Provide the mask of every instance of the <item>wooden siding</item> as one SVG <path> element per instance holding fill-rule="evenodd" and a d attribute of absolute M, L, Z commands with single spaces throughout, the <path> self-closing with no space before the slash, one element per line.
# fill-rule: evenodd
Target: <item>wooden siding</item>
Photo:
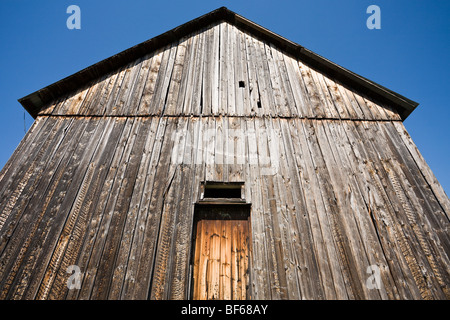
<path fill-rule="evenodd" d="M 1 191 L 0 298 L 97 299 L 144 299 L 148 297 L 155 299 L 182 299 L 188 296 L 189 263 L 193 222 L 193 204 L 198 198 L 198 186 L 204 180 L 245 182 L 245 197 L 251 204 L 253 260 L 252 265 L 252 297 L 259 299 L 385 299 L 448 298 L 449 278 L 448 200 L 421 167 L 427 166 L 414 150 L 401 122 L 390 122 L 294 119 L 198 117 L 86 118 L 43 117 L 38 120 L 1 173 Z M 83 275 L 81 290 L 68 290 L 66 282 L 70 274 L 66 271 L 69 265 L 79 265 Z M 366 287 L 367 267 L 379 265 L 383 286 L 381 290 L 370 290 Z M 230 128 L 242 128 L 246 135 L 229 134 Z M 215 135 L 204 135 L 214 129 Z"/>
<path fill-rule="evenodd" d="M 189 292 L 194 204 L 199 199 L 199 185 L 205 181 L 244 182 L 245 198 L 251 205 L 251 297 L 255 299 L 450 299 L 449 200 L 407 133 L 397 113 L 326 77 L 274 47 L 226 23 L 219 23 L 147 56 L 45 107 L 0 174 L 0 299 L 187 299 Z M 67 289 L 68 269 L 73 264 L 81 269 L 81 289 Z M 379 267 L 382 285 L 380 289 L 370 289 L 366 284 L 369 266 Z"/>
<path fill-rule="evenodd" d="M 75 93 L 60 99 L 41 111 L 40 115 L 93 115 L 97 116 L 156 115 L 176 116 L 181 115 L 211 115 L 292 117 L 313 118 L 375 120 L 400 120 L 400 115 L 387 105 L 380 105 L 324 76 L 300 61 L 282 52 L 269 43 L 258 39 L 228 23 L 223 22 L 182 39 L 156 52 L 151 53 L 81 89 Z M 238 86 L 241 80 L 245 87 Z"/>

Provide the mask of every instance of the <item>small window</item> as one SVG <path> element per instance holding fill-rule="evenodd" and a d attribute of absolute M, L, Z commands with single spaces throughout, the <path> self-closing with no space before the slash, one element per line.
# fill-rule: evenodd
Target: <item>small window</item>
<path fill-rule="evenodd" d="M 245 82 L 243 81 L 239 81 L 239 88 L 245 88 Z"/>
<path fill-rule="evenodd" d="M 215 187 L 217 186 L 212 187 L 206 186 L 205 191 L 204 197 L 207 198 L 241 198 L 241 191 L 240 187 L 238 188 L 227 188 Z"/>
<path fill-rule="evenodd" d="M 242 191 L 243 187 L 243 183 L 225 183 L 211 182 L 207 182 L 202 185 L 202 199 L 243 199 L 243 193 Z"/>
<path fill-rule="evenodd" d="M 205 182 L 201 184 L 200 201 L 219 201 L 221 202 L 226 201 L 230 201 L 234 202 L 238 201 L 241 202 L 245 202 L 244 191 L 244 183 L 238 182 L 230 182 L 226 183 L 220 182 Z"/>

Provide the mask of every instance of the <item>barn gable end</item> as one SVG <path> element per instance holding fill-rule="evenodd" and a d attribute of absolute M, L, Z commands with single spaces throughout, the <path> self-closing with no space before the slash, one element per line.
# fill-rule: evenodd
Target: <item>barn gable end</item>
<path fill-rule="evenodd" d="M 80 88 L 74 93 L 66 94 L 41 109 L 38 115 L 45 116 L 53 115 L 128 116 L 217 116 L 221 115 L 236 116 L 258 116 L 370 120 L 401 120 L 399 112 L 389 104 L 377 103 L 367 96 L 314 69 L 301 60 L 279 49 L 270 42 L 262 40 L 225 21 L 214 24 L 171 43 L 131 62 L 113 72 L 107 74 Z"/>
<path fill-rule="evenodd" d="M 0 299 L 190 299 L 194 291 L 197 296 L 261 299 L 449 299 L 449 200 L 401 123 L 418 104 L 350 72 L 229 11 L 224 7 L 73 75 L 19 100 L 36 120 L 0 174 Z M 198 213 L 210 208 L 213 213 L 224 206 L 248 213 L 243 228 L 239 223 L 204 223 L 197 227 Z M 196 246 L 210 246 L 213 269 L 198 267 Z M 205 196 L 205 188 L 212 183 L 228 195 Z M 238 186 L 240 193 L 223 191 Z M 221 245 L 228 246 L 226 253 L 218 253 Z M 211 241 L 204 237 L 212 230 Z M 228 239 L 238 233 L 238 241 Z M 231 228 L 239 224 L 239 233 Z"/>

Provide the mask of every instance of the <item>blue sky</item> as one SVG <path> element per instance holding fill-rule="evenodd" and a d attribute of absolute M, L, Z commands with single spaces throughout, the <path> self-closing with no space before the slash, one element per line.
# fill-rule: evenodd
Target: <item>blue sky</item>
<path fill-rule="evenodd" d="M 181 1 L 177 0 L 165 1 L 131 0 L 124 1 L 48 0 L 0 0 L 0 94 L 2 101 L 0 108 L 0 169 L 5 164 L 33 121 L 19 103 L 18 99 L 106 58 L 217 8 L 223 6 L 309 49 L 346 68 L 420 103 L 418 107 L 404 123 L 408 131 L 429 165 L 448 194 L 450 189 L 449 150 L 450 87 L 448 78 L 450 73 L 449 53 L 450 49 L 450 1 L 444 0 L 423 1 L 419 0 L 343 0 L 289 1 L 279 0 Z M 73 4 L 81 8 L 81 30 L 70 30 L 66 27 L 67 7 Z M 381 30 L 370 30 L 366 27 L 367 7 L 373 4 L 381 8 Z"/>

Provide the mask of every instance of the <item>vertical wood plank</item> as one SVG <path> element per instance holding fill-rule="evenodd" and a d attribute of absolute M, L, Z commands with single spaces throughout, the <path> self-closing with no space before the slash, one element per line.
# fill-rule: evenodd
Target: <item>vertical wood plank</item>
<path fill-rule="evenodd" d="M 86 238 L 82 246 L 76 263 L 80 268 L 84 275 L 82 281 L 81 290 L 70 290 L 67 294 L 66 299 L 75 299 L 79 297 L 83 299 L 89 298 L 90 292 L 94 279 L 98 261 L 94 258 L 101 253 L 101 250 L 96 250 L 98 241 L 101 237 L 103 224 L 103 215 L 107 209 L 108 198 L 110 195 L 114 198 L 115 189 L 113 189 L 116 173 L 120 171 L 118 167 L 123 155 L 123 151 L 126 147 L 133 121 L 128 121 L 116 119 L 116 125 L 121 124 L 123 127 L 120 138 L 118 138 L 117 144 L 105 179 L 102 184 L 98 186 L 100 194 L 95 206 L 92 208 L 93 212 L 86 233 Z M 106 231 L 103 228 L 103 233 Z"/>
<path fill-rule="evenodd" d="M 316 118 L 323 118 L 327 116 L 326 111 L 320 99 L 320 95 L 315 85 L 314 80 L 312 76 L 312 70 L 300 61 L 298 61 L 298 64 L 300 71 L 305 87 L 306 95 L 309 99 L 311 106 L 311 117 Z"/>
<path fill-rule="evenodd" d="M 223 220 L 222 223 L 221 254 L 221 299 L 226 300 L 231 300 L 232 296 L 231 285 L 231 243 L 232 239 L 231 228 L 231 222 Z"/>
<path fill-rule="evenodd" d="M 139 133 L 139 138 L 146 142 L 144 145 L 139 145 L 142 153 L 142 157 L 138 164 L 138 170 L 133 189 L 132 195 L 129 200 L 129 208 L 127 212 L 122 237 L 118 246 L 119 247 L 115 263 L 115 267 L 113 273 L 113 278 L 107 299 L 119 299 L 121 296 L 126 274 L 131 257 L 130 253 L 133 239 L 139 229 L 137 223 L 141 201 L 144 196 L 144 190 L 145 180 L 148 174 L 148 170 L 151 159 L 151 148 L 153 145 L 155 136 L 144 131 Z M 148 118 L 150 119 L 140 119 L 143 126 L 147 127 L 150 133 L 154 133 L 157 125 L 157 119 Z"/>
<path fill-rule="evenodd" d="M 85 196 L 83 181 L 88 169 L 90 160 L 100 141 L 99 137 L 103 135 L 105 128 L 99 125 L 100 121 L 91 118 L 89 122 L 90 128 L 84 131 L 74 155 L 70 160 L 69 166 L 64 173 L 67 179 L 60 179 L 55 194 L 54 203 L 50 202 L 48 208 L 49 212 L 45 213 L 39 227 L 41 232 L 34 240 L 33 249 L 28 252 L 28 257 L 27 262 L 24 266 L 25 270 L 29 270 L 36 269 L 33 273 L 33 278 L 29 282 L 25 291 L 24 283 L 26 278 L 29 278 L 26 271 L 21 279 L 22 284 L 21 289 L 16 292 L 15 296 L 18 298 L 25 294 L 25 299 L 34 299 L 45 272 L 45 269 L 50 262 L 50 257 L 54 250 L 64 222 L 67 218 L 75 199 L 75 196 L 80 192 L 82 193 L 81 197 Z M 37 265 L 41 268 L 35 269 Z"/>
<path fill-rule="evenodd" d="M 143 96 L 143 102 L 149 105 L 148 109 L 148 113 L 152 115 L 161 115 L 166 105 L 167 97 L 175 59 L 178 46 L 178 42 L 174 42 L 165 49 L 161 58 L 161 62 L 155 60 L 155 69 L 159 64 L 159 68 L 157 71 L 157 77 L 154 83 L 154 90 L 153 93 L 150 89 L 148 96 Z M 153 88 L 153 82 L 150 80 L 149 85 Z M 143 110 L 147 109 L 145 106 Z M 150 79 L 154 79 L 152 76 Z"/>
<path fill-rule="evenodd" d="M 124 109 L 122 111 L 123 114 L 131 115 L 135 115 L 139 113 L 139 109 L 142 97 L 144 93 L 144 89 L 149 75 L 153 60 L 155 59 L 155 56 L 158 51 L 151 53 L 142 57 L 142 61 L 139 65 L 139 70 L 134 81 L 133 86 L 128 95 L 125 105 Z"/>
<path fill-rule="evenodd" d="M 112 121 L 112 119 L 105 124 L 108 128 L 91 161 L 90 166 L 85 178 L 86 195 L 82 202 L 81 195 L 75 200 L 75 203 L 67 219 L 63 230 L 59 238 L 60 242 L 55 250 L 45 277 L 47 279 L 39 289 L 37 299 L 62 299 L 67 291 L 67 269 L 70 265 L 74 265 L 87 230 L 88 223 L 92 213 L 92 207 L 96 202 L 101 190 L 98 186 L 105 177 L 114 151 L 119 137 L 123 129 L 124 121 Z M 55 279 L 50 290 L 51 278 Z M 62 254 L 65 245 L 66 248 L 62 256 L 57 256 Z M 69 236 L 68 242 L 63 240 Z"/>
<path fill-rule="evenodd" d="M 184 98 L 184 90 L 183 92 L 181 84 L 183 73 L 188 69 L 185 66 L 185 60 L 187 56 L 186 52 L 189 52 L 190 38 L 184 37 L 179 41 L 177 46 L 176 55 L 173 64 L 174 64 L 167 95 L 165 99 L 165 104 L 163 114 L 171 115 L 175 115 L 179 114 L 182 104 L 181 99 Z"/>
<path fill-rule="evenodd" d="M 143 91 L 137 106 L 136 105 L 138 115 L 145 115 L 154 114 L 153 104 L 153 100 L 156 92 L 157 84 L 159 84 L 161 80 L 160 77 L 162 77 L 162 71 L 160 71 L 163 55 L 164 57 L 165 52 L 169 50 L 167 46 L 156 51 L 151 59 L 151 64 L 149 65 L 149 69 L 148 74 L 143 84 Z"/>
<path fill-rule="evenodd" d="M 130 106 L 129 102 L 129 98 L 133 92 L 133 90 L 136 84 L 136 80 L 139 75 L 144 58 L 143 56 L 135 61 L 130 66 L 126 71 L 123 81 L 121 85 L 115 102 L 111 110 L 106 113 L 112 115 L 120 115 L 129 114 L 129 110 Z"/>
<path fill-rule="evenodd" d="M 149 164 L 142 193 L 141 203 L 139 207 L 138 219 L 135 233 L 130 251 L 130 259 L 128 263 L 127 272 L 121 297 L 124 299 L 143 299 L 146 297 L 144 296 L 137 295 L 135 291 L 136 287 L 140 282 L 137 279 L 139 264 L 142 256 L 149 248 L 144 246 L 144 242 L 146 238 L 147 225 L 149 220 L 154 216 L 150 211 L 150 207 L 151 197 L 157 176 L 157 170 L 165 132 L 166 124 L 165 118 L 158 118 L 153 121 L 150 135 L 154 137 L 154 141 L 152 146 L 148 148 L 151 153 L 151 158 Z"/>

